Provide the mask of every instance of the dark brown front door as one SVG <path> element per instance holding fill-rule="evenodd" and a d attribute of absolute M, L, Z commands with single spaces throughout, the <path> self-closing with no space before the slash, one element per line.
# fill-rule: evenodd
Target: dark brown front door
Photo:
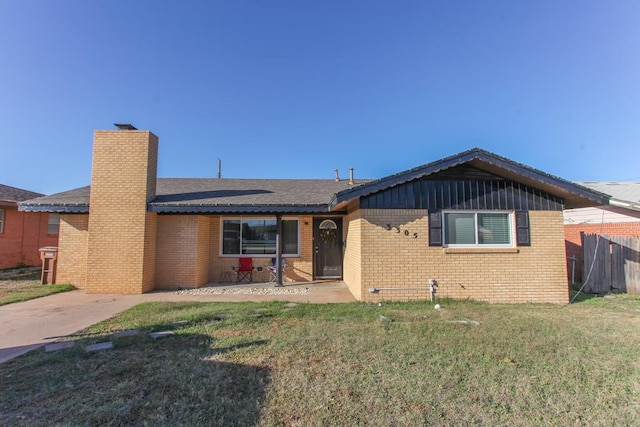
<path fill-rule="evenodd" d="M 314 248 L 315 252 L 314 261 L 314 277 L 317 279 L 342 279 L 342 218 L 314 218 L 313 224 L 314 228 Z"/>

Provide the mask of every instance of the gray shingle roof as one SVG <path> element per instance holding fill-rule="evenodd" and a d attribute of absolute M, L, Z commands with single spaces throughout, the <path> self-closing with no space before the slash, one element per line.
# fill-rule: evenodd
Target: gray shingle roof
<path fill-rule="evenodd" d="M 329 202 L 334 194 L 344 189 L 354 187 L 345 180 L 338 181 L 330 180 L 262 179 L 162 178 L 157 179 L 156 197 L 148 204 L 151 211 L 170 213 L 219 213 L 242 212 L 327 212 Z M 80 188 L 39 198 L 20 204 L 20 210 L 78 213 L 88 213 L 90 190 L 90 186 Z M 354 185 L 362 184 L 367 180 L 356 180 Z"/>
<path fill-rule="evenodd" d="M 597 191 L 607 194 L 611 196 L 610 204 L 616 206 L 630 209 L 640 211 L 640 183 L 626 182 L 580 182 L 579 184 Z"/>
<path fill-rule="evenodd" d="M 0 184 L 0 201 L 9 202 L 19 202 L 43 196 L 43 194 L 10 186 Z"/>
<path fill-rule="evenodd" d="M 157 182 L 156 196 L 149 204 L 149 210 L 164 213 L 319 213 L 344 209 L 349 201 L 413 180 L 419 179 L 462 164 L 468 164 L 480 170 L 532 186 L 564 199 L 566 208 L 585 207 L 608 203 L 609 197 L 606 193 L 571 182 L 483 150 L 476 148 L 425 165 L 376 180 L 357 180 L 353 186 L 346 180 L 265 179 L 159 178 Z M 89 209 L 90 187 L 85 187 L 20 203 L 19 209 L 27 211 L 86 213 Z"/>
<path fill-rule="evenodd" d="M 609 195 L 617 199 L 635 202 L 640 202 L 640 183 L 626 182 L 577 182 L 584 186 Z"/>
<path fill-rule="evenodd" d="M 19 210 L 35 212 L 54 212 L 77 213 L 87 213 L 89 204 L 90 187 L 87 186 L 51 195 L 40 197 L 19 203 Z"/>

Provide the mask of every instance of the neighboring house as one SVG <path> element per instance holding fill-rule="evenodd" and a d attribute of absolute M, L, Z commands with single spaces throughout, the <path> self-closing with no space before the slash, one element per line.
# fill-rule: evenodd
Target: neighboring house
<path fill-rule="evenodd" d="M 377 180 L 219 179 L 156 178 L 158 139 L 151 131 L 128 130 L 95 131 L 91 186 L 36 199 L 20 204 L 23 211 L 61 214 L 57 281 L 73 284 L 89 293 L 142 293 L 157 289 L 195 288 L 210 283 L 231 282 L 239 257 L 251 255 L 255 267 L 266 267 L 272 258 L 286 258 L 286 280 L 303 281 L 330 279 L 343 280 L 358 301 L 429 299 L 430 281 L 440 297 L 467 298 L 492 302 L 541 302 L 564 303 L 568 301 L 562 209 L 596 206 L 608 202 L 608 196 L 480 149 L 474 149 Z M 267 271 L 255 272 L 254 280 L 267 280 Z"/>
<path fill-rule="evenodd" d="M 0 184 L 0 269 L 26 265 L 26 266 L 41 265 L 39 249 L 44 246 L 56 246 L 58 241 L 58 228 L 60 215 L 56 213 L 30 213 L 18 211 L 18 202 L 43 196 L 42 194 L 5 185 Z"/>
<path fill-rule="evenodd" d="M 583 278 L 582 268 L 583 258 L 581 233 L 623 237 L 640 236 L 640 183 L 620 182 L 579 182 L 578 184 L 611 196 L 610 203 L 599 206 L 564 210 L 564 218 L 566 249 L 569 263 L 568 269 L 570 276 L 573 259 L 575 261 L 575 282 L 581 282 Z"/>

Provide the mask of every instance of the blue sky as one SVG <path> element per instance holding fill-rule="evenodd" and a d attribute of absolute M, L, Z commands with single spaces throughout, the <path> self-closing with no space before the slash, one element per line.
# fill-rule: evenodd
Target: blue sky
<path fill-rule="evenodd" d="M 344 178 L 353 166 L 356 177 L 379 178 L 477 146 L 569 180 L 640 181 L 640 1 L 303 1 L 64 1 L 0 1 L 0 183 L 49 194 L 90 184 L 92 139 L 94 129 L 114 129 L 113 123 L 130 123 L 160 136 L 159 177 L 215 177 L 219 157 L 225 178 L 333 178 L 336 168 Z"/>

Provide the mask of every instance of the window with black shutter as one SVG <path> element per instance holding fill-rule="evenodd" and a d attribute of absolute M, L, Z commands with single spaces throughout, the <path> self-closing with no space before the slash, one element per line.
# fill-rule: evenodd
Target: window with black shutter
<path fill-rule="evenodd" d="M 529 219 L 528 211 L 518 211 L 515 213 L 516 223 L 516 241 L 518 246 L 531 246 L 530 238 L 530 234 Z"/>

